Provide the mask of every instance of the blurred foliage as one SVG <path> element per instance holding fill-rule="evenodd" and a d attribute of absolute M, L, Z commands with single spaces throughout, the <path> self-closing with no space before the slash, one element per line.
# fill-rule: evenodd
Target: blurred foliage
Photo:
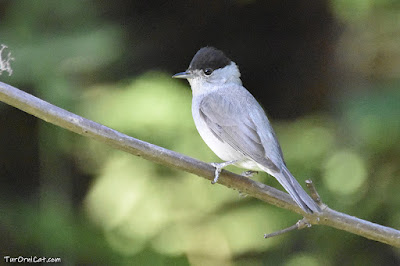
<path fill-rule="evenodd" d="M 34 135 L 38 144 L 36 153 L 28 153 L 29 144 L 24 142 L 22 151 L 3 143 L 4 170 L 10 164 L 37 162 L 38 166 L 24 175 L 10 171 L 1 171 L 0 206 L 0 232 L 3 242 L 0 246 L 2 256 L 60 256 L 66 264 L 177 265 L 354 265 L 395 265 L 400 263 L 400 252 L 384 245 L 327 227 L 316 227 L 266 240 L 261 236 L 291 225 L 301 217 L 248 197 L 243 197 L 237 192 L 189 174 L 160 166 L 42 122 L 32 128 L 20 122 L 28 116 L 6 120 L 13 112 L 1 103 L 0 110 L 2 129 L 16 123 L 16 129 L 7 135 L 21 142 L 18 132 Z M 324 202 L 334 209 L 398 229 L 400 222 L 400 107 L 400 49 L 398 43 L 400 5 L 395 1 L 352 1 L 332 0 L 330 4 L 335 16 L 344 25 L 335 51 L 334 72 L 330 78 L 339 88 L 329 94 L 331 106 L 291 120 L 273 122 L 289 168 L 302 184 L 308 177 L 314 181 Z M 113 68 L 128 53 L 141 53 L 126 43 L 125 28 L 99 16 L 107 12 L 93 1 L 15 1 L 6 4 L 0 27 L 0 43 L 6 43 L 15 59 L 13 76 L 2 75 L 1 80 L 25 89 L 35 88 L 34 94 L 61 107 L 135 137 L 208 162 L 219 161 L 198 136 L 191 117 L 191 92 L 187 83 L 171 79 L 167 71 L 144 69 L 140 75 L 128 79 L 120 77 Z M 261 173 L 254 177 L 267 184 L 280 187 L 273 178 Z M 239 1 L 243 9 L 258 1 Z M 230 167 L 233 172 L 241 173 L 241 169 Z M 151 39 L 151 31 L 145 37 Z"/>
<path fill-rule="evenodd" d="M 364 76 L 361 78 L 378 79 L 386 78 L 398 79 L 400 75 L 400 50 L 398 47 L 400 40 L 400 2 L 395 0 L 381 0 L 377 1 L 367 0 L 353 0 L 349 1 L 343 0 L 332 0 L 331 4 L 337 15 L 337 18 L 347 26 L 342 34 L 338 44 L 337 55 L 340 60 L 341 67 L 350 73 L 353 79 L 359 75 Z"/>

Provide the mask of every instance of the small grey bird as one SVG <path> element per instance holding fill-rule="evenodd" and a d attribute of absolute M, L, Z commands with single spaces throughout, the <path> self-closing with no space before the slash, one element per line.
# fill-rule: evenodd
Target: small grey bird
<path fill-rule="evenodd" d="M 197 130 L 205 142 L 214 153 L 225 162 L 212 164 L 216 169 L 213 183 L 217 182 L 222 168 L 228 165 L 232 164 L 245 169 L 256 170 L 262 170 L 275 177 L 291 196 L 294 200 L 306 213 L 321 212 L 319 207 L 304 190 L 289 171 L 284 161 L 281 149 L 274 132 L 264 111 L 252 94 L 242 86 L 238 66 L 221 51 L 213 47 L 203 47 L 196 53 L 186 71 L 175 74 L 172 78 L 183 78 L 189 81 L 193 93 L 192 106 L 192 114 Z"/>

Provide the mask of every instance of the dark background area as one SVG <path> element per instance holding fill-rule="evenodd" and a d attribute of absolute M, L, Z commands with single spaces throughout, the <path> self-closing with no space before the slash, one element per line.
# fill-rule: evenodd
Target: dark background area
<path fill-rule="evenodd" d="M 276 130 L 290 169 L 301 182 L 311 176 L 323 199 L 331 208 L 400 230 L 400 160 L 400 78 L 400 5 L 393 1 L 272 1 L 4 1 L 0 2 L 0 44 L 5 44 L 16 60 L 12 62 L 13 76 L 3 72 L 0 80 L 37 96 L 56 105 L 135 137 L 206 161 L 218 161 L 198 136 L 190 115 L 190 89 L 187 83 L 170 79 L 171 74 L 185 70 L 196 51 L 208 44 L 221 49 L 240 67 L 243 84 L 264 106 Z M 301 217 L 250 198 L 241 198 L 234 192 L 201 179 L 147 162 L 48 124 L 5 104 L 0 103 L 0 256 L 32 256 L 61 257 L 65 264 L 204 265 L 265 265 L 399 265 L 399 251 L 386 245 L 326 227 L 316 227 L 267 240 L 262 239 L 263 234 L 275 231 L 295 223 Z M 258 180 L 277 187 L 277 182 L 265 175 L 259 175 Z"/>

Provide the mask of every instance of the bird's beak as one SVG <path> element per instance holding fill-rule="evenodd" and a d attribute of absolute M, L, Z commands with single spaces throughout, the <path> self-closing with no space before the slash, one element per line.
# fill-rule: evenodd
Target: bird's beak
<path fill-rule="evenodd" d="M 174 75 L 171 77 L 174 78 L 187 79 L 191 77 L 191 73 L 190 73 L 187 71 L 183 72 L 181 72 Z"/>

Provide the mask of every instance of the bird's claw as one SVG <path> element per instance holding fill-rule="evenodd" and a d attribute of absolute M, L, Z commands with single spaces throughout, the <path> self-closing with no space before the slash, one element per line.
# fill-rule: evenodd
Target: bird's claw
<path fill-rule="evenodd" d="M 242 176 L 250 178 L 255 174 L 258 174 L 258 171 L 248 170 L 249 171 L 245 171 L 241 173 Z"/>
<path fill-rule="evenodd" d="M 214 180 L 210 183 L 214 184 L 217 183 L 218 180 L 221 172 L 223 168 L 229 165 L 233 164 L 238 161 L 236 160 L 232 160 L 234 161 L 228 161 L 220 163 L 211 163 L 212 166 L 216 168 L 215 171 L 215 175 Z"/>
<path fill-rule="evenodd" d="M 221 164 L 219 163 L 211 163 L 212 166 L 215 167 L 215 172 L 214 179 L 215 180 L 211 181 L 211 185 L 212 184 L 218 183 L 217 182 L 219 178 L 219 176 L 222 170 Z"/>
<path fill-rule="evenodd" d="M 249 195 L 241 191 L 237 191 L 239 192 L 239 196 L 240 198 L 244 198 L 248 196 Z"/>

